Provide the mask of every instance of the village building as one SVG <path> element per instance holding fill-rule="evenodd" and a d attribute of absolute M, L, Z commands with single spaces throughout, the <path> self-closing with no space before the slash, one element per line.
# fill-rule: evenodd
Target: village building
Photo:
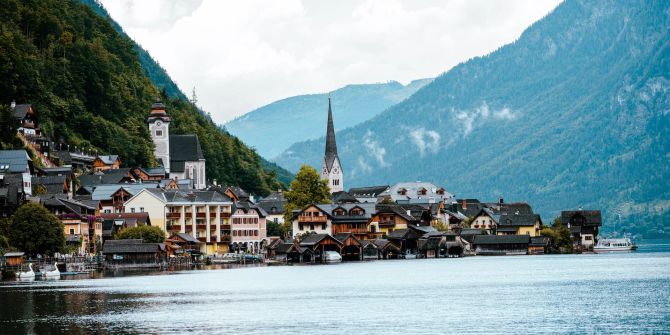
<path fill-rule="evenodd" d="M 428 182 L 400 182 L 390 187 L 385 191 L 381 193 L 377 196 L 378 202 L 389 201 L 400 204 L 431 203 L 438 203 L 441 201 L 448 205 L 455 202 L 454 195 L 448 192 L 443 188 Z"/>
<path fill-rule="evenodd" d="M 344 179 L 343 172 L 339 157 L 337 152 L 337 148 L 334 128 L 330 96 L 328 102 L 328 116 L 326 136 L 326 143 L 324 159 L 322 165 L 321 178 L 327 180 L 331 193 L 339 192 L 344 190 Z"/>
<path fill-rule="evenodd" d="M 158 101 L 152 104 L 151 112 L 147 120 L 151 137 L 155 147 L 154 154 L 170 179 L 189 179 L 193 180 L 194 188 L 199 189 L 205 189 L 207 185 L 206 172 L 206 165 L 204 155 L 200 145 L 198 136 L 194 134 L 184 135 L 170 135 L 169 130 L 169 125 L 171 121 L 165 106 L 162 102 Z"/>
<path fill-rule="evenodd" d="M 97 172 L 101 171 L 119 169 L 121 164 L 120 159 L 118 155 L 99 155 L 92 161 L 93 170 Z"/>
<path fill-rule="evenodd" d="M 417 254 L 419 245 L 418 246 L 418 241 L 425 233 L 409 228 L 405 229 L 399 229 L 395 230 L 388 235 L 387 239 L 392 242 L 399 247 L 402 254 Z"/>
<path fill-rule="evenodd" d="M 40 194 L 63 194 L 68 195 L 72 198 L 72 180 L 65 175 L 57 175 L 53 176 L 32 176 L 31 182 L 33 189 L 33 194 L 37 195 Z"/>
<path fill-rule="evenodd" d="M 184 233 L 174 233 L 164 242 L 170 247 L 168 250 L 172 250 L 172 256 L 184 256 L 192 258 L 198 258 L 201 254 L 201 246 L 204 242 L 201 242 L 190 234 Z"/>
<path fill-rule="evenodd" d="M 470 227 L 474 229 L 479 229 L 486 232 L 487 234 L 492 235 L 497 228 L 500 220 L 500 212 L 488 207 L 483 207 L 473 218 L 470 223 Z M 516 234 L 517 230 L 516 227 L 510 227 L 506 228 L 499 228 L 502 229 L 510 229 L 511 234 Z"/>
<path fill-rule="evenodd" d="M 410 226 L 429 226 L 433 223 L 434 219 L 430 212 L 430 210 L 423 206 L 415 204 L 378 204 L 375 208 L 375 212 L 372 217 L 369 229 L 370 233 L 370 238 L 382 238 L 389 235 L 395 230 L 408 228 Z"/>
<path fill-rule="evenodd" d="M 81 254 L 95 251 L 95 245 L 96 241 L 102 241 L 102 221 L 100 218 L 100 213 L 101 207 L 99 203 L 85 203 L 73 199 L 69 199 L 63 195 L 45 195 L 35 199 L 40 203 L 63 223 L 64 232 L 66 239 L 68 245 L 76 246 Z"/>
<path fill-rule="evenodd" d="M 112 240 L 106 241 L 102 251 L 105 258 L 105 266 L 110 268 L 127 267 L 158 267 L 165 266 L 167 262 L 167 258 L 166 247 L 164 243 L 145 243 L 140 239 L 127 239 L 123 240 Z"/>
<path fill-rule="evenodd" d="M 475 255 L 527 255 L 531 239 L 530 235 L 475 235 L 473 246 Z"/>
<path fill-rule="evenodd" d="M 165 179 L 166 173 L 165 169 L 163 167 L 149 168 L 145 168 L 141 167 L 130 168 L 130 173 L 134 178 L 135 180 L 148 181 L 161 181 L 165 180 L 168 182 L 176 180 L 172 179 Z"/>
<path fill-rule="evenodd" d="M 293 237 L 307 233 L 311 233 L 333 235 L 340 233 L 353 233 L 358 239 L 363 239 L 367 238 L 370 232 L 369 224 L 375 212 L 375 204 L 369 203 L 363 204 L 312 204 L 301 210 L 293 213 Z"/>
<path fill-rule="evenodd" d="M 526 203 L 514 203 L 506 204 L 502 203 L 500 209 L 500 215 L 496 230 L 496 235 L 528 235 L 532 237 L 536 236 L 540 236 L 540 233 L 542 222 L 540 215 L 534 214 L 531 207 Z"/>
<path fill-rule="evenodd" d="M 5 179 L 10 179 L 9 175 L 21 175 L 21 181 L 22 193 L 26 195 L 32 195 L 32 176 L 34 173 L 33 161 L 25 150 L 0 150 L 0 174 L 4 176 Z"/>
<path fill-rule="evenodd" d="M 100 201 L 102 205 L 102 213 L 121 213 L 126 212 L 125 207 L 125 203 L 131 198 L 142 190 L 151 188 L 158 189 L 158 183 L 148 183 L 118 184 L 105 184 L 96 186 L 91 195 L 91 200 Z M 129 209 L 128 212 L 143 212 L 143 206 L 138 206 L 137 208 Z"/>
<path fill-rule="evenodd" d="M 382 185 L 380 186 L 374 186 L 355 188 L 350 188 L 348 192 L 351 196 L 355 198 L 361 203 L 377 203 L 379 194 L 389 190 L 389 185 Z"/>
<path fill-rule="evenodd" d="M 551 248 L 552 242 L 549 236 L 536 236 L 531 238 L 528 249 L 529 254 L 536 255 L 547 254 L 551 252 Z"/>
<path fill-rule="evenodd" d="M 26 201 L 26 194 L 24 193 L 23 182 L 23 176 L 20 174 L 7 174 L 0 170 L 0 218 L 7 218 L 11 216 L 18 207 Z"/>
<path fill-rule="evenodd" d="M 79 183 L 79 187 L 76 191 L 77 194 L 82 195 L 91 195 L 97 186 L 101 185 L 120 184 L 131 184 L 137 182 L 130 174 L 130 168 L 121 168 L 118 169 L 99 171 L 92 174 L 85 174 L 78 177 Z"/>
<path fill-rule="evenodd" d="M 126 212 L 147 212 L 153 225 L 159 227 L 168 233 L 185 233 L 189 234 L 201 242 L 201 253 L 210 255 L 228 252 L 231 235 L 230 219 L 232 211 L 233 202 L 227 197 L 215 191 L 200 191 L 196 190 L 190 191 L 166 190 L 158 188 L 146 188 L 127 200 L 124 206 Z"/>
<path fill-rule="evenodd" d="M 260 207 L 248 201 L 239 201 L 234 204 L 234 210 L 231 217 L 231 231 L 230 250 L 236 252 L 260 253 L 264 248 L 264 243 L 267 243 L 267 234 L 266 221 L 267 213 Z"/>
<path fill-rule="evenodd" d="M 33 108 L 31 104 L 17 104 L 13 100 L 10 105 L 14 116 L 18 122 L 18 132 L 22 134 L 35 136 L 40 135 L 40 130 L 38 126 L 38 116 L 36 112 Z"/>
<path fill-rule="evenodd" d="M 344 232 L 340 233 L 336 233 L 333 237 L 342 243 L 341 256 L 343 261 L 350 260 L 354 261 L 358 260 L 362 260 L 363 251 L 362 248 L 363 246 L 360 240 L 353 234 L 349 232 Z"/>
<path fill-rule="evenodd" d="M 266 218 L 267 222 L 273 222 L 279 224 L 284 224 L 284 218 L 285 208 L 287 201 L 284 196 L 281 189 L 258 201 L 258 206 L 262 208 L 267 214 Z"/>
<path fill-rule="evenodd" d="M 300 242 L 300 247 L 309 250 L 313 255 L 312 262 L 325 262 L 324 255 L 326 251 L 334 251 L 341 255 L 344 244 L 332 236 L 327 234 L 307 234 Z"/>
<path fill-rule="evenodd" d="M 478 214 L 481 210 L 486 207 L 486 206 L 477 199 L 457 199 L 456 201 L 445 208 L 454 213 L 458 213 L 466 217 L 471 218 Z"/>
<path fill-rule="evenodd" d="M 569 229 L 573 237 L 574 245 L 577 249 L 591 249 L 597 242 L 599 232 L 599 228 L 602 224 L 602 218 L 601 211 L 597 210 L 583 210 L 561 211 L 561 223 Z"/>

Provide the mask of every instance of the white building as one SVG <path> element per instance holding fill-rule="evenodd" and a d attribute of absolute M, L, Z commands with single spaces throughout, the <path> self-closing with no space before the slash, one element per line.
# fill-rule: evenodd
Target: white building
<path fill-rule="evenodd" d="M 171 120 L 167 113 L 165 105 L 160 102 L 155 102 L 152 106 L 150 115 L 147 120 L 151 136 L 155 146 L 154 154 L 164 168 L 170 179 L 188 179 L 193 180 L 194 189 L 203 189 L 207 186 L 205 158 L 200 145 L 198 136 L 193 134 L 185 135 L 169 135 L 169 125 Z"/>
<path fill-rule="evenodd" d="M 337 149 L 330 98 L 328 99 L 328 117 L 326 141 L 325 154 L 322 169 L 321 178 L 328 180 L 328 184 L 331 193 L 339 192 L 344 190 L 344 182 L 343 173 L 339 158 L 337 153 Z"/>

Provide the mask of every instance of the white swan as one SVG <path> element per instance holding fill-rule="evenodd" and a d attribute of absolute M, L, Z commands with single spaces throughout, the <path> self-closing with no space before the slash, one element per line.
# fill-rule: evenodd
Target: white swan
<path fill-rule="evenodd" d="M 21 280 L 34 280 L 35 278 L 35 274 L 32 268 L 32 263 L 29 263 L 28 268 L 29 266 L 29 271 L 23 272 L 19 272 L 18 274 L 18 278 Z"/>
<path fill-rule="evenodd" d="M 60 272 L 57 266 L 57 263 L 54 263 L 54 270 L 46 272 L 44 272 L 44 276 L 48 279 L 60 279 Z"/>

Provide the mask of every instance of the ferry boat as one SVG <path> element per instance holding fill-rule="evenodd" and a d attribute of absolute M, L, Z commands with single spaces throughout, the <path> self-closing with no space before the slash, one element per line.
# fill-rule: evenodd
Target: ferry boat
<path fill-rule="evenodd" d="M 595 253 L 614 252 L 627 252 L 636 250 L 637 246 L 633 243 L 629 237 L 626 236 L 622 238 L 607 238 L 599 240 L 594 249 L 593 249 Z"/>

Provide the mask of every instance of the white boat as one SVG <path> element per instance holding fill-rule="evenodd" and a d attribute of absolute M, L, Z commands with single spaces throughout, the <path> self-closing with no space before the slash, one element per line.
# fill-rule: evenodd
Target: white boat
<path fill-rule="evenodd" d="M 625 237 L 621 238 L 607 238 L 599 240 L 595 247 L 593 249 L 595 253 L 616 252 L 627 252 L 636 250 L 637 246 L 633 243 L 629 237 Z"/>
<path fill-rule="evenodd" d="M 43 276 L 47 279 L 60 279 L 60 276 L 61 274 L 57 266 L 57 263 L 54 263 L 54 270 L 46 272 L 44 272 Z"/>
<path fill-rule="evenodd" d="M 324 256 L 324 261 L 327 263 L 338 263 L 342 261 L 342 257 L 341 256 L 338 252 L 334 251 L 325 251 Z"/>
<path fill-rule="evenodd" d="M 18 272 L 17 274 L 17 278 L 22 281 L 27 281 L 34 280 L 35 278 L 35 273 L 32 268 L 32 263 L 28 263 L 29 271 L 22 272 Z"/>

